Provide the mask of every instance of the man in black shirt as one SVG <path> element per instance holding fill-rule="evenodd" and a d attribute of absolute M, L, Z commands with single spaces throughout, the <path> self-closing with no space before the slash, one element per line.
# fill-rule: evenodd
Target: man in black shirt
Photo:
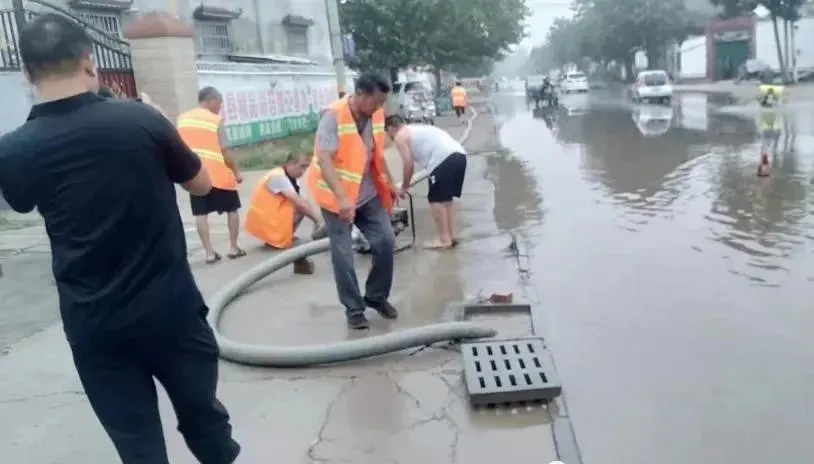
<path fill-rule="evenodd" d="M 124 464 L 168 464 L 153 378 L 163 385 L 175 408 L 180 430 L 193 454 L 203 463 L 232 464 L 241 448 L 232 440 L 228 413 L 216 397 L 218 346 L 205 318 L 207 310 L 187 263 L 185 235 L 176 201 L 174 182 L 195 195 L 205 195 L 212 186 L 199 160 L 180 139 L 173 125 L 149 106 L 142 103 L 100 98 L 91 40 L 77 24 L 60 15 L 40 15 L 20 32 L 19 45 L 26 73 L 42 103 L 33 107 L 25 125 L 0 138 L 0 189 L 11 207 L 20 213 L 37 209 L 44 219 L 52 250 L 52 262 L 64 328 L 76 367 L 91 406 L 114 443 Z"/>

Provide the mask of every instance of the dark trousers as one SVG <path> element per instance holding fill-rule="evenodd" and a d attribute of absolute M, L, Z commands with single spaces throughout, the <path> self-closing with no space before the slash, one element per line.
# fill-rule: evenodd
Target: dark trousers
<path fill-rule="evenodd" d="M 394 257 L 395 237 L 389 215 L 378 198 L 374 198 L 356 209 L 354 222 L 370 245 L 372 257 L 372 263 L 366 283 L 365 298 L 374 303 L 383 303 L 388 300 L 392 285 L 394 270 Z M 346 309 L 346 317 L 364 313 L 366 304 L 361 293 L 355 269 L 353 243 L 351 232 L 352 226 L 341 221 L 338 215 L 322 209 L 328 236 L 330 240 L 332 264 L 339 300 Z"/>
<path fill-rule="evenodd" d="M 203 464 L 232 464 L 239 453 L 240 447 L 232 438 L 228 412 L 215 396 L 218 376 L 218 348 L 212 331 L 205 319 L 205 308 L 200 315 L 191 315 L 178 325 L 156 333 L 79 343 L 72 346 L 74 361 L 80 378 L 92 408 L 116 447 L 123 464 L 169 464 L 158 407 L 154 378 L 162 384 L 173 404 L 178 421 L 178 427 L 193 455 Z"/>

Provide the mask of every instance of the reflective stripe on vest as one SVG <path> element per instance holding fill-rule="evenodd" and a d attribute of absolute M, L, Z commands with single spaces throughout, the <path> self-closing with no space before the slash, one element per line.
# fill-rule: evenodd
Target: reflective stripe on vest
<path fill-rule="evenodd" d="M 177 128 L 180 136 L 192 151 L 198 155 L 207 171 L 213 186 L 220 189 L 229 190 L 236 190 L 237 186 L 234 174 L 227 166 L 223 155 L 218 133 L 218 129 L 220 125 L 220 117 L 203 108 L 195 108 L 180 115 L 177 121 Z"/>
<path fill-rule="evenodd" d="M 348 99 L 346 98 L 333 103 L 328 109 L 336 115 L 339 143 L 333 163 L 340 185 L 349 201 L 356 203 L 365 168 L 366 160 L 364 143 L 349 108 Z M 379 109 L 371 118 L 374 145 L 370 168 L 370 173 L 383 206 L 389 211 L 392 206 L 389 187 L 385 178 L 383 149 L 384 141 L 384 111 Z M 311 166 L 306 176 L 306 185 L 315 201 L 324 209 L 335 212 L 339 211 L 334 193 L 323 179 L 318 158 L 319 146 L 315 143 Z"/>

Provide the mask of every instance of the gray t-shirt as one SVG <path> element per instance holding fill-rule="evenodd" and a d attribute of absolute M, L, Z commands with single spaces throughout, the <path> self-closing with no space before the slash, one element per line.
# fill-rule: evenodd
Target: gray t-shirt
<path fill-rule="evenodd" d="M 361 137 L 365 147 L 365 154 L 367 160 L 363 174 L 357 201 L 357 207 L 363 205 L 378 195 L 370 172 L 370 168 L 373 156 L 374 139 L 373 134 L 373 123 L 369 119 L 365 121 L 357 121 L 357 126 Z M 320 119 L 316 134 L 317 148 L 324 151 L 331 151 L 335 152 L 338 148 L 339 141 L 336 114 L 332 111 L 328 110 L 323 113 Z"/>

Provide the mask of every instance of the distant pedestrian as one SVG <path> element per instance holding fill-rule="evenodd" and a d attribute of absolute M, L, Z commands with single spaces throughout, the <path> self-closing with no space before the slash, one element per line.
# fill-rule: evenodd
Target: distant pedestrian
<path fill-rule="evenodd" d="M 233 463 L 241 448 L 232 438 L 228 413 L 215 396 L 218 377 L 218 345 L 205 318 L 208 310 L 195 283 L 187 259 L 186 238 L 177 205 L 174 182 L 198 197 L 208 193 L 212 185 L 197 156 L 188 149 L 171 123 L 143 103 L 99 97 L 98 71 L 92 58 L 94 44 L 80 25 L 61 15 L 43 13 L 20 30 L 18 42 L 25 72 L 41 102 L 32 108 L 26 124 L 0 139 L 0 189 L 13 209 L 27 214 L 35 209 L 43 216 L 52 251 L 52 262 L 63 324 L 79 377 L 92 408 L 114 444 L 123 464 L 169 464 L 153 379 L 162 384 L 175 408 L 179 430 L 193 454 L 203 463 L 226 464 Z"/>
<path fill-rule="evenodd" d="M 401 156 L 403 164 L 402 184 L 406 189 L 411 183 L 415 170 L 427 171 L 429 184 L 427 197 L 429 202 L 431 214 L 437 229 L 437 238 L 427 243 L 424 248 L 435 249 L 448 249 L 458 243 L 454 199 L 461 196 L 467 164 L 466 152 L 462 145 L 447 132 L 435 126 L 422 124 L 406 124 L 403 118 L 397 114 L 386 117 L 385 128 Z"/>
<path fill-rule="evenodd" d="M 191 196 L 191 211 L 196 220 L 196 227 L 206 254 L 206 261 L 209 265 L 218 261 L 222 258 L 213 248 L 208 220 L 208 215 L 212 213 L 227 214 L 227 220 L 229 244 L 228 258 L 233 259 L 245 256 L 246 252 L 237 245 L 240 226 L 239 210 L 241 206 L 237 185 L 243 181 L 228 147 L 228 141 L 220 113 L 223 102 L 222 94 L 212 87 L 205 87 L 198 92 L 199 105 L 179 116 L 177 123 L 178 130 L 185 143 L 199 156 L 211 179 L 213 188 L 205 197 Z"/>
<path fill-rule="evenodd" d="M 403 196 L 403 192 L 394 185 L 384 157 L 384 113 L 382 109 L 391 87 L 385 78 L 375 74 L 364 74 L 358 78 L 354 93 L 331 104 L 321 117 L 316 134 L 314 156 L 306 180 L 311 196 L 321 208 L 330 242 L 332 263 L 339 300 L 345 308 L 348 326 L 353 329 L 366 329 L 370 326 L 364 314 L 366 307 L 374 308 L 383 318 L 396 319 L 399 313 L 388 301 L 393 282 L 395 237 L 389 214 L 395 197 Z M 356 276 L 352 235 L 353 224 L 361 231 L 371 248 L 372 262 L 363 297 Z"/>
<path fill-rule="evenodd" d="M 466 113 L 467 105 L 467 93 L 461 82 L 457 82 L 450 91 L 451 102 L 456 115 L 459 119 L 463 117 Z"/>

